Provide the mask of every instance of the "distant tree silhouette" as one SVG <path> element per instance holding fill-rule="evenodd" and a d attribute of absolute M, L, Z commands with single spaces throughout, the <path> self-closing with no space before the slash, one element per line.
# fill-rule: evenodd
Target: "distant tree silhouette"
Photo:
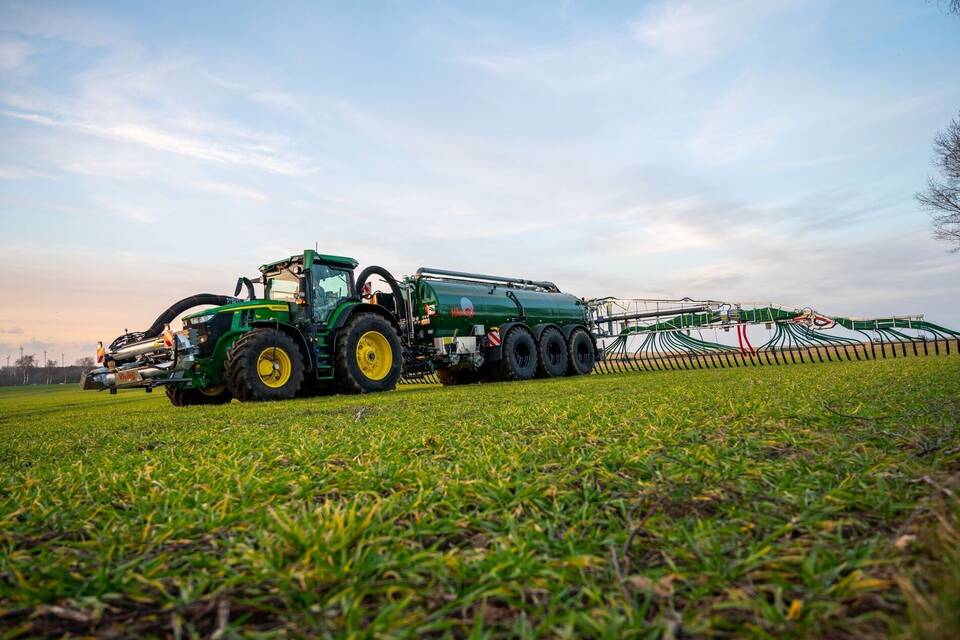
<path fill-rule="evenodd" d="M 36 356 L 32 354 L 26 354 L 17 359 L 15 365 L 18 367 L 31 368 L 36 366 Z"/>
<path fill-rule="evenodd" d="M 30 372 L 36 365 L 36 356 L 32 354 L 26 354 L 16 360 L 16 366 L 21 369 L 23 378 L 23 384 L 29 384 L 30 376 Z"/>
<path fill-rule="evenodd" d="M 960 251 L 960 114 L 950 122 L 946 129 L 938 134 L 934 141 L 934 162 L 942 176 L 942 181 L 932 177 L 928 180 L 927 189 L 916 194 L 916 198 L 922 207 L 930 213 L 935 237 L 951 244 L 953 251 Z M 960 13 L 960 0 L 955 0 L 951 3 L 956 5 Z"/>

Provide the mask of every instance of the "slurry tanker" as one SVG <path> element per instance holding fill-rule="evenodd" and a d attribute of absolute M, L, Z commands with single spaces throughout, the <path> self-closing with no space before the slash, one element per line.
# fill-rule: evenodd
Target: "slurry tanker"
<path fill-rule="evenodd" d="M 355 277 L 356 259 L 305 250 L 302 254 L 261 266 L 258 278 L 239 278 L 233 296 L 199 294 L 182 299 L 163 312 L 147 330 L 125 333 L 97 351 L 97 367 L 82 374 L 82 389 L 109 390 L 162 387 L 175 406 L 286 399 L 328 393 L 365 393 L 394 389 L 398 383 L 439 382 L 445 385 L 492 381 L 513 381 L 634 370 L 747 366 L 841 359 L 862 359 L 956 352 L 959 333 L 912 316 L 863 319 L 824 316 L 810 309 L 794 309 L 773 305 L 744 305 L 710 300 L 586 299 L 562 292 L 553 282 L 428 268 L 398 280 L 382 267 L 368 266 Z M 767 329 L 767 339 L 754 348 L 746 329 Z M 736 331 L 737 345 L 723 343 L 718 333 Z M 389 292 L 374 292 L 373 277 L 384 281 Z M 170 325 L 182 315 L 182 329 L 174 331 Z M 826 333 L 833 328 L 845 330 L 845 335 Z M 262 285 L 263 296 L 258 298 L 254 284 Z"/>

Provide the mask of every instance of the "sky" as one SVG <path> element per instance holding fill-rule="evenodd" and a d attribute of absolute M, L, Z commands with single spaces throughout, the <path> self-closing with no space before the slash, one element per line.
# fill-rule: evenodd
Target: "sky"
<path fill-rule="evenodd" d="M 20 349 L 73 361 L 126 329 L 143 329 L 174 300 L 199 292 L 231 293 L 238 275 L 256 276 L 258 265 L 315 247 L 406 275 L 424 266 L 551 280 L 577 296 L 684 297 L 769 302 L 855 316 L 924 313 L 929 321 L 960 327 L 960 256 L 931 238 L 929 220 L 913 199 L 932 174 L 932 138 L 960 112 L 960 22 L 934 1 L 731 0 L 727 2 L 241 3 L 47 3 L 0 3 L 0 360 Z"/>

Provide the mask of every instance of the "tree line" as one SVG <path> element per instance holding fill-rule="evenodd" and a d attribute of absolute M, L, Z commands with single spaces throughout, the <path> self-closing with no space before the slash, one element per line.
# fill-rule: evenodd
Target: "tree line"
<path fill-rule="evenodd" d="M 0 367 L 0 386 L 20 386 L 25 385 L 77 383 L 83 371 L 94 367 L 94 359 L 90 357 L 84 357 L 77 360 L 71 365 L 63 365 L 55 360 L 49 360 L 45 363 L 35 355 L 26 354 L 16 360 L 14 364 Z"/>

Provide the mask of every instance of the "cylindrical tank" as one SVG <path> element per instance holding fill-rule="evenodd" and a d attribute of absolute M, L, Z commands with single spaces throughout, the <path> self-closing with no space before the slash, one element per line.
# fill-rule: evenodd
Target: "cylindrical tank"
<path fill-rule="evenodd" d="M 430 326 L 435 337 L 471 335 L 474 325 L 483 325 L 486 330 L 520 318 L 519 304 L 523 306 L 526 322 L 530 327 L 544 323 L 554 323 L 561 326 L 574 323 L 585 323 L 587 318 L 586 306 L 572 294 L 523 288 L 502 284 L 420 278 L 416 282 L 416 291 L 420 309 L 415 309 L 416 315 L 426 316 L 425 305 L 434 313 L 430 317 Z"/>

